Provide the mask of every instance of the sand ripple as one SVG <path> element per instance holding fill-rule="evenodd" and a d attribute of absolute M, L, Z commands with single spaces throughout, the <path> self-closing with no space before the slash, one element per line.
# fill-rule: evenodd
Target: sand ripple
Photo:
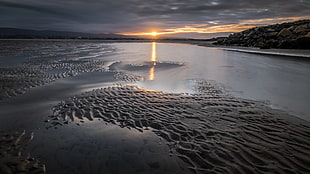
<path fill-rule="evenodd" d="M 77 75 L 81 73 L 87 72 L 102 71 L 106 71 L 105 62 L 96 60 L 66 60 L 62 58 L 61 59 L 39 60 L 33 61 L 29 61 L 16 67 L 0 68 L 0 100 L 21 94 L 25 93 L 28 89 L 44 85 L 59 79 Z"/>
<path fill-rule="evenodd" d="M 11 134 L 0 132 L 0 172 L 1 174 L 24 173 L 45 173 L 45 165 L 43 165 L 37 160 L 33 158 L 28 154 L 28 156 L 23 155 L 22 152 L 24 147 L 28 145 L 28 144 L 33 138 L 33 134 L 28 135 L 27 136 L 25 132 L 16 132 Z"/>
<path fill-rule="evenodd" d="M 115 79 L 124 81 L 125 82 L 135 82 L 143 80 L 143 77 L 133 74 L 122 72 L 117 72 L 114 76 Z"/>
<path fill-rule="evenodd" d="M 77 75 L 84 72 L 107 71 L 109 62 L 105 62 L 98 58 L 102 57 L 115 51 L 115 49 L 108 45 L 91 41 L 87 42 L 81 41 L 66 41 L 52 40 L 48 41 L 44 40 L 6 40 L 1 42 L 0 43 L 0 57 L 4 64 L 0 68 L 0 100 L 24 93 L 31 88 L 44 85 L 59 79 Z M 15 62 L 15 63 L 7 65 L 6 62 Z"/>
<path fill-rule="evenodd" d="M 145 90 L 130 86 L 112 87 L 95 90 L 67 100 L 54 107 L 52 116 L 47 120 L 49 127 L 57 126 L 73 122 L 77 123 L 99 119 L 131 129 L 133 128 L 142 131 L 146 129 L 150 129 L 165 140 L 173 153 L 189 164 L 189 168 L 198 173 L 309 173 L 310 169 L 310 127 L 308 123 L 297 123 L 288 120 L 284 114 L 269 108 L 260 103 L 226 96 L 206 82 L 199 82 L 197 87 L 202 93 L 188 95 Z"/>

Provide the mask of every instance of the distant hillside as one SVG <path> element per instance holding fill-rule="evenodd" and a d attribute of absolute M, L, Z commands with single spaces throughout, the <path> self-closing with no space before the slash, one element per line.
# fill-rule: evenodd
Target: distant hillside
<path fill-rule="evenodd" d="M 310 20 L 300 20 L 300 21 L 278 24 L 260 27 L 257 27 L 250 29 L 237 33 L 232 34 L 226 38 L 222 38 L 217 40 L 216 45 L 240 46 L 248 47 L 271 48 L 295 49 L 310 49 Z"/>
<path fill-rule="evenodd" d="M 85 33 L 75 32 L 59 31 L 39 30 L 18 29 L 16 28 L 0 28 L 0 38 L 5 38 L 32 39 L 115 39 L 132 38 L 136 38 L 138 37 L 131 36 L 127 36 L 115 34 L 97 34 Z"/>

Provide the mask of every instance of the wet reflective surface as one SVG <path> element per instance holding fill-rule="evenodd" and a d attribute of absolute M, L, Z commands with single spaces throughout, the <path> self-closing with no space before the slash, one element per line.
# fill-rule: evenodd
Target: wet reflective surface
<path fill-rule="evenodd" d="M 243 98 L 269 102 L 272 107 L 289 112 L 303 119 L 310 120 L 310 111 L 307 109 L 310 102 L 310 94 L 307 89 L 310 89 L 310 80 L 308 76 L 310 73 L 310 61 L 303 59 L 290 58 L 286 56 L 265 55 L 228 51 L 216 48 L 209 48 L 190 45 L 158 43 L 156 45 L 156 53 L 151 52 L 155 43 L 137 43 L 125 44 L 121 43 L 112 45 L 120 52 L 113 59 L 129 62 L 131 61 L 140 64 L 149 59 L 149 54 L 156 54 L 157 62 L 174 63 L 183 63 L 184 66 L 176 68 L 162 68 L 157 72 L 158 64 L 153 70 L 152 66 L 147 72 L 134 72 L 145 76 L 146 80 L 137 84 L 141 87 L 156 90 L 161 90 L 169 92 L 193 92 L 191 88 L 191 79 L 202 79 L 213 80 L 227 90 L 229 94 Z M 148 77 L 143 73 L 149 73 Z M 166 63 L 165 67 L 170 66 Z"/>

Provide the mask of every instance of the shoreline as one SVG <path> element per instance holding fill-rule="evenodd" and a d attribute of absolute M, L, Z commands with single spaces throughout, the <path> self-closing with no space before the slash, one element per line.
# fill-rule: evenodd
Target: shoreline
<path fill-rule="evenodd" d="M 229 51 L 233 51 L 240 52 L 256 54 L 269 55 L 278 56 L 282 56 L 296 58 L 310 58 L 310 49 L 272 49 L 274 48 L 268 49 L 261 49 L 257 47 L 247 47 L 233 46 L 217 45 L 211 44 L 215 42 L 205 42 L 199 41 L 201 42 L 187 42 L 187 43 L 188 44 L 200 46 L 204 47 L 217 48 Z M 183 43 L 182 41 L 178 43 Z M 306 60 L 308 59 L 304 59 L 302 60 Z M 183 42 L 185 43 L 186 44 L 186 42 Z"/>
<path fill-rule="evenodd" d="M 234 51 L 247 53 L 258 54 L 268 55 L 279 56 L 291 57 L 298 58 L 310 58 L 310 50 L 306 50 L 288 49 L 263 49 L 247 47 L 218 47 L 221 49 L 229 51 Z M 303 59 L 306 60 L 308 59 Z"/>
<path fill-rule="evenodd" d="M 114 39 L 116 40 L 110 39 L 0 39 L 0 40 L 7 41 L 66 41 L 70 42 L 74 41 L 81 42 L 91 42 L 114 43 L 147 43 L 151 42 L 164 43 L 173 43 L 186 44 L 200 46 L 204 47 L 217 48 L 229 51 L 243 52 L 246 53 L 259 54 L 266 55 L 281 56 L 297 58 L 310 58 L 310 49 L 272 49 L 274 48 L 268 49 L 261 49 L 257 47 L 247 47 L 233 46 L 217 45 L 213 45 L 214 41 L 204 41 L 197 39 L 198 40 L 192 39 L 168 39 L 164 40 L 158 39 L 142 39 L 138 40 L 132 39 L 133 40 L 127 39 L 118 39 L 120 40 Z"/>

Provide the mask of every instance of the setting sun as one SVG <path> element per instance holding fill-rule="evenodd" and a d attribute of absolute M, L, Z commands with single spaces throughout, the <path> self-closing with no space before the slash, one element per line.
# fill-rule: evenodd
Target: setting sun
<path fill-rule="evenodd" d="M 151 35 L 155 37 L 156 35 L 157 37 L 157 32 L 152 32 Z"/>

